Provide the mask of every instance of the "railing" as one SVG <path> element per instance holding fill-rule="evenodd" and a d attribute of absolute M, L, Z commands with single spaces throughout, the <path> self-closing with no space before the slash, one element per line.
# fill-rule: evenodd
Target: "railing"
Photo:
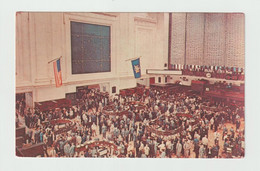
<path fill-rule="evenodd" d="M 230 80 L 239 80 L 244 81 L 244 74 L 242 74 L 242 72 L 227 73 L 226 71 L 222 71 L 225 73 L 218 73 L 217 71 L 209 72 L 204 71 L 200 70 L 195 71 L 193 70 L 191 71 L 187 69 L 181 69 L 182 73 L 182 75 L 196 76 L 200 77 L 211 78 L 216 78 Z"/>
<path fill-rule="evenodd" d="M 174 135 L 182 132 L 183 130 L 182 126 L 180 126 L 177 128 L 173 130 L 158 130 L 154 128 L 149 125 L 147 125 L 146 128 L 147 131 L 155 134 L 158 136 L 158 135 L 161 136 L 161 135 L 165 136 Z M 185 117 L 192 118 L 193 116 L 189 114 L 181 113 L 176 114 L 177 117 Z M 198 118 L 197 120 L 194 120 L 194 122 L 190 122 L 191 126 L 194 126 L 199 123 L 199 122 Z M 150 122 L 150 123 L 153 122 L 159 121 L 158 120 L 161 115 L 159 116 L 155 119 L 151 121 Z"/>

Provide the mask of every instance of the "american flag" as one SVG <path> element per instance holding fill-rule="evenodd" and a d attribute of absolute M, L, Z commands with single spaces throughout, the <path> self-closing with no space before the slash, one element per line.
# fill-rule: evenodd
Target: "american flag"
<path fill-rule="evenodd" d="M 54 74 L 56 85 L 56 87 L 60 87 L 62 84 L 62 77 L 61 70 L 60 59 L 57 60 L 53 62 L 54 70 Z"/>

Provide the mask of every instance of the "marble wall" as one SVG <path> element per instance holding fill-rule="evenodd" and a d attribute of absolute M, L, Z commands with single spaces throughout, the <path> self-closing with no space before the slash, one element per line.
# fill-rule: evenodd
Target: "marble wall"
<path fill-rule="evenodd" d="M 16 16 L 16 92 L 33 92 L 33 102 L 38 102 L 47 100 L 65 98 L 65 94 L 71 92 L 75 92 L 77 86 L 96 84 L 105 84 L 109 88 L 108 93 L 113 86 L 117 86 L 117 93 L 122 89 L 136 86 L 136 81 L 134 78 L 130 59 L 141 56 L 141 71 L 143 76 L 146 77 L 146 69 L 163 69 L 168 60 L 168 31 L 169 13 L 66 13 L 59 13 L 18 12 Z M 70 21 L 86 22 L 92 24 L 106 25 L 111 27 L 111 72 L 103 73 L 83 74 L 71 75 L 71 53 L 70 30 Z M 56 88 L 52 63 L 47 62 L 62 56 L 61 61 L 61 65 L 63 85 L 59 88 Z"/>

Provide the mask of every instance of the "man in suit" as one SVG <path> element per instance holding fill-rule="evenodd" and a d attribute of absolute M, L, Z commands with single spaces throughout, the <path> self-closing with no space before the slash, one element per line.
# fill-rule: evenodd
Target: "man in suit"
<path fill-rule="evenodd" d="M 66 144 L 64 146 L 64 153 L 66 157 L 70 157 L 70 145 L 67 141 Z"/>
<path fill-rule="evenodd" d="M 75 152 L 75 147 L 74 143 L 72 143 L 69 150 L 69 156 L 72 157 L 74 156 Z"/>
<path fill-rule="evenodd" d="M 181 145 L 180 141 L 178 141 L 176 147 L 176 154 L 178 158 L 180 158 L 182 150 L 182 143 Z"/>
<path fill-rule="evenodd" d="M 195 144 L 194 145 L 194 150 L 196 159 L 197 158 L 199 157 L 199 151 L 200 147 L 198 143 L 197 143 Z"/>
<path fill-rule="evenodd" d="M 205 151 L 206 151 L 204 146 L 205 145 L 201 144 L 199 150 L 199 158 L 204 158 L 205 156 Z"/>
<path fill-rule="evenodd" d="M 183 146 L 184 150 L 184 154 L 185 158 L 189 158 L 189 154 L 190 156 L 189 152 L 190 154 L 191 145 L 189 140 L 185 140 L 185 142 Z"/>
<path fill-rule="evenodd" d="M 240 120 L 238 118 L 236 121 L 236 130 L 239 130 L 240 126 Z"/>

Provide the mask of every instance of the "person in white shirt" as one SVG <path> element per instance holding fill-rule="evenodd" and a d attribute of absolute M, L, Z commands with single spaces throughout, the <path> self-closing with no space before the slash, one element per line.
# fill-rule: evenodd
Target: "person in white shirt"
<path fill-rule="evenodd" d="M 99 110 L 102 111 L 103 110 L 103 106 L 101 102 L 99 102 Z"/>
<path fill-rule="evenodd" d="M 110 128 L 109 126 L 109 130 L 112 134 L 114 131 L 114 124 L 111 124 Z"/>
<path fill-rule="evenodd" d="M 88 120 L 88 119 L 85 112 L 83 112 L 82 118 L 85 124 L 87 124 Z"/>
<path fill-rule="evenodd" d="M 68 142 L 72 140 L 71 131 L 72 130 L 68 131 L 67 136 L 67 140 Z"/>
<path fill-rule="evenodd" d="M 127 118 L 125 114 L 124 113 L 123 118 L 124 122 L 126 122 Z"/>
<path fill-rule="evenodd" d="M 219 138 L 220 136 L 219 132 L 215 131 L 214 134 L 214 138 L 215 144 L 219 142 Z"/>
<path fill-rule="evenodd" d="M 211 130 L 213 130 L 214 122 L 214 118 L 213 116 L 210 120 L 210 121 L 211 127 L 210 125 Z"/>
<path fill-rule="evenodd" d="M 51 147 L 48 151 L 48 156 L 51 157 L 56 157 L 56 152 L 54 147 Z"/>
<path fill-rule="evenodd" d="M 196 132 L 195 131 L 194 138 L 198 138 L 196 139 L 200 140 L 200 135 Z"/>
<path fill-rule="evenodd" d="M 69 114 L 67 110 L 66 111 L 65 115 L 67 119 L 68 117 L 69 119 Z"/>
<path fill-rule="evenodd" d="M 141 141 L 140 145 L 139 150 L 140 151 L 144 150 L 144 145 Z"/>
<path fill-rule="evenodd" d="M 70 152 L 70 157 L 74 157 L 75 153 L 75 147 L 74 143 L 72 143 L 69 151 L 70 151 L 69 154 Z"/>
<path fill-rule="evenodd" d="M 204 158 L 205 157 L 205 153 L 206 151 L 204 146 L 202 145 L 204 144 L 201 144 L 199 150 L 199 158 Z"/>
<path fill-rule="evenodd" d="M 70 153 L 69 154 L 70 150 L 70 146 L 68 142 L 66 142 L 66 144 L 64 146 L 64 152 L 66 157 L 69 157 Z"/>
<path fill-rule="evenodd" d="M 72 119 L 74 114 L 73 110 L 71 109 L 73 108 L 70 108 L 69 115 L 70 119 Z"/>
<path fill-rule="evenodd" d="M 224 139 L 228 138 L 228 134 L 227 133 L 223 133 L 223 138 L 221 139 L 226 140 Z"/>
<path fill-rule="evenodd" d="M 76 138 L 76 145 L 80 145 L 82 141 L 82 139 L 80 135 L 77 135 Z"/>
<path fill-rule="evenodd" d="M 168 139 L 166 142 L 166 154 L 169 158 L 171 155 L 171 150 L 172 144 L 170 140 Z"/>
<path fill-rule="evenodd" d="M 206 134 L 202 139 L 202 143 L 207 149 L 208 143 L 208 139 Z"/>
<path fill-rule="evenodd" d="M 185 158 L 189 158 L 190 151 L 191 147 L 190 141 L 188 140 L 186 140 L 183 146 L 184 150 L 184 154 Z"/>
<path fill-rule="evenodd" d="M 92 131 L 92 136 L 97 136 L 96 129 L 97 128 L 95 123 L 93 123 L 91 127 Z"/>
<path fill-rule="evenodd" d="M 165 158 L 166 156 L 165 150 L 163 150 L 160 156 L 160 158 Z"/>
<path fill-rule="evenodd" d="M 123 138 L 121 134 L 118 136 L 118 142 L 123 142 Z"/>
<path fill-rule="evenodd" d="M 182 149 L 182 145 L 178 140 L 176 147 L 176 154 L 178 158 L 180 158 Z"/>
<path fill-rule="evenodd" d="M 147 157 L 149 156 L 150 149 L 147 143 L 146 146 L 144 148 L 144 152 Z"/>
<path fill-rule="evenodd" d="M 43 142 L 46 144 L 48 140 L 48 138 L 45 132 L 43 135 Z"/>
<path fill-rule="evenodd" d="M 133 141 L 132 141 L 130 142 L 129 143 L 129 144 L 127 148 L 127 153 L 128 155 L 135 150 L 134 149 Z"/>
<path fill-rule="evenodd" d="M 166 145 L 165 147 L 164 141 L 161 142 L 163 143 L 158 146 L 161 152 L 164 150 L 165 152 L 166 148 Z"/>

